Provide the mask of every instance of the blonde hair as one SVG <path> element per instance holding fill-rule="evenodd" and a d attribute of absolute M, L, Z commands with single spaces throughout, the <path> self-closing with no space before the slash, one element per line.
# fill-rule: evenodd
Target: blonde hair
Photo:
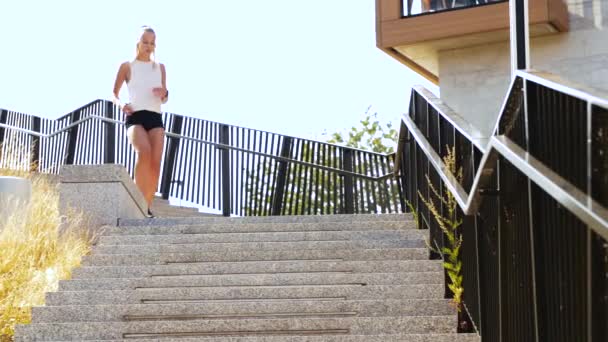
<path fill-rule="evenodd" d="M 141 28 L 138 42 L 136 44 L 136 49 L 135 60 L 136 60 L 139 54 L 139 45 L 141 41 L 141 37 L 146 33 L 151 33 L 155 35 L 156 37 L 156 33 L 150 26 L 144 25 Z M 156 67 L 155 56 L 155 47 L 154 50 L 151 55 L 151 59 L 153 63 L 152 65 L 154 69 Z"/>

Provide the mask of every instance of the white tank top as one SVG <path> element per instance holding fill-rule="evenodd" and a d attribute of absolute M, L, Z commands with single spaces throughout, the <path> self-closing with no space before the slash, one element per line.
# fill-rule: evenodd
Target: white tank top
<path fill-rule="evenodd" d="M 159 113 L 161 113 L 161 99 L 153 94 L 153 88 L 162 87 L 162 77 L 160 64 L 152 62 L 144 62 L 136 60 L 130 63 L 130 79 L 127 84 L 129 93 L 129 101 L 133 111 L 147 110 Z"/>

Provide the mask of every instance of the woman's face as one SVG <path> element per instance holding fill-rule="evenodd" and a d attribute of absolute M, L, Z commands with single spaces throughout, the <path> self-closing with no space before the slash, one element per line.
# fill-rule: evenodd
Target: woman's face
<path fill-rule="evenodd" d="M 149 55 L 154 52 L 155 48 L 155 34 L 151 32 L 144 32 L 144 33 L 141 37 L 139 44 L 139 53 L 142 54 Z"/>

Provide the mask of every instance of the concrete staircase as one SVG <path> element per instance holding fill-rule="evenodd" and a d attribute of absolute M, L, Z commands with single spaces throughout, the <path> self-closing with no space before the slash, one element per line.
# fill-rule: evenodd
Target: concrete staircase
<path fill-rule="evenodd" d="M 171 205 L 168 200 L 162 199 L 162 197 L 155 197 L 152 203 L 151 210 L 153 214 L 157 217 L 197 217 L 214 216 L 218 215 L 209 214 L 200 212 L 197 208 L 181 206 Z"/>
<path fill-rule="evenodd" d="M 86 256 L 81 267 L 73 272 L 73 279 L 60 282 L 59 291 L 47 294 L 46 306 L 33 308 L 33 324 L 17 326 L 16 341 L 64 341 L 68 340 L 254 342 L 336 342 L 340 341 L 375 342 L 409 341 L 414 342 L 479 342 L 477 334 L 456 334 L 456 312 L 443 297 L 444 288 L 441 262 L 428 260 L 428 252 L 425 246 L 425 232 L 416 230 L 409 215 L 333 215 L 236 218 L 211 217 L 161 218 L 141 220 L 121 220 L 121 226 L 107 228 L 90 256 Z"/>

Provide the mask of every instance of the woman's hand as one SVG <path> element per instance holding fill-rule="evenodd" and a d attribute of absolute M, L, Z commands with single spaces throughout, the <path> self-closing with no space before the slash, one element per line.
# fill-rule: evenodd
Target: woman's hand
<path fill-rule="evenodd" d="M 157 88 L 153 88 L 153 91 L 154 95 L 162 99 L 164 99 L 167 95 L 167 89 L 163 87 L 155 87 Z"/>
<path fill-rule="evenodd" d="M 126 112 L 126 115 L 128 115 L 132 114 L 133 110 L 130 104 L 125 104 L 122 109 L 125 114 Z"/>

